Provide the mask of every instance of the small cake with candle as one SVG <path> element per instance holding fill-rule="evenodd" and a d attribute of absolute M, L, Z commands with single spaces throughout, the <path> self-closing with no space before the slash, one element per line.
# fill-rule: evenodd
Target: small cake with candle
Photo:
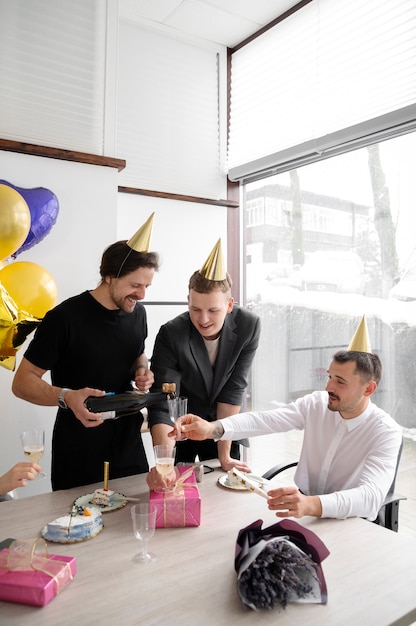
<path fill-rule="evenodd" d="M 111 506 L 114 500 L 114 496 L 115 492 L 111 490 L 107 489 L 96 489 L 91 500 L 93 504 L 98 506 L 105 507 Z"/>
<path fill-rule="evenodd" d="M 58 518 L 47 524 L 42 533 L 43 537 L 53 542 L 66 543 L 77 541 L 82 541 L 93 537 L 99 533 L 103 528 L 102 513 L 98 508 L 92 507 L 80 507 L 74 506 L 69 514 Z"/>
<path fill-rule="evenodd" d="M 98 506 L 103 507 L 110 507 L 114 500 L 114 494 L 115 492 L 108 489 L 109 471 L 109 462 L 105 460 L 104 465 L 104 483 L 103 488 L 97 489 L 95 491 L 92 498 L 92 503 Z"/>

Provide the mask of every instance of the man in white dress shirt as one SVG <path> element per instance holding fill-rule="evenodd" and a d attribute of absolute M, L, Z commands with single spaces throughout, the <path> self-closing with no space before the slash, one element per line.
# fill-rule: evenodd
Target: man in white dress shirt
<path fill-rule="evenodd" d="M 357 516 L 374 521 L 394 478 L 398 454 L 402 440 L 402 430 L 395 420 L 370 400 L 381 378 L 382 366 L 378 356 L 371 353 L 364 317 L 348 349 L 336 352 L 328 368 L 328 380 L 325 391 L 317 391 L 300 398 L 294 402 L 269 411 L 249 412 L 210 423 L 193 415 L 184 416 L 179 427 L 188 438 L 199 440 L 207 438 L 226 440 L 288 431 L 293 429 L 304 430 L 303 444 L 295 476 L 296 485 L 268 490 L 268 507 L 276 512 L 277 517 L 301 517 L 306 515 L 341 519 Z"/>

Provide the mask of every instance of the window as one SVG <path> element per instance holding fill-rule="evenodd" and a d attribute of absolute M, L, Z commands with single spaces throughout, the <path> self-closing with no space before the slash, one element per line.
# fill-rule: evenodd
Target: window
<path fill-rule="evenodd" d="M 314 0 L 232 54 L 231 71 L 230 125 L 228 153 L 228 167 L 231 180 L 248 181 L 302 166 L 309 162 L 358 148 L 415 129 L 416 109 L 416 3 L 410 0 Z"/>
<path fill-rule="evenodd" d="M 325 386 L 327 367 L 334 351 L 347 347 L 361 318 L 365 313 L 373 351 L 379 354 L 384 366 L 382 381 L 374 397 L 375 402 L 393 415 L 405 429 L 416 426 L 416 391 L 414 383 L 416 327 L 416 241 L 412 234 L 416 225 L 414 169 L 414 156 L 416 152 L 416 132 L 315 163 L 284 173 L 242 185 L 242 206 L 245 237 L 246 279 L 245 303 L 262 318 L 262 333 L 260 346 L 253 364 L 249 402 L 254 409 L 271 408 L 278 402 L 290 401 L 306 393 Z M 285 209 L 288 219 L 265 222 L 252 220 L 251 206 L 268 206 L 269 202 Z"/>

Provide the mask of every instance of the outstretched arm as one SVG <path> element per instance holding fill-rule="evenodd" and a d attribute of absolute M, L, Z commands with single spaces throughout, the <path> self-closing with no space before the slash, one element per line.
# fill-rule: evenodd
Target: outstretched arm
<path fill-rule="evenodd" d="M 37 405 L 44 406 L 57 406 L 61 388 L 50 384 L 42 378 L 47 371 L 39 368 L 24 357 L 23 358 L 15 374 L 12 384 L 12 392 L 19 398 Z M 89 412 L 84 403 L 87 397 L 92 396 L 103 396 L 106 392 L 88 387 L 76 390 L 72 389 L 68 390 L 65 396 L 65 401 L 76 417 L 85 427 L 94 427 L 102 424 L 101 414 Z"/>
<path fill-rule="evenodd" d="M 42 468 L 37 464 L 28 462 L 19 462 L 0 478 L 0 494 L 5 494 L 17 488 L 26 486 L 28 480 L 34 479 Z"/>
<path fill-rule="evenodd" d="M 175 437 L 178 432 L 184 434 L 184 436 L 190 439 L 201 441 L 207 439 L 219 439 L 225 432 L 220 420 L 209 422 L 194 414 L 188 414 L 178 419 L 174 426 L 173 430 L 169 433 L 169 437 Z"/>

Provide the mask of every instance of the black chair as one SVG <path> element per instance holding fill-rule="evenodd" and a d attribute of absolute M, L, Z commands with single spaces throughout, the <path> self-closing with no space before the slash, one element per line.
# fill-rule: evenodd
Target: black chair
<path fill-rule="evenodd" d="M 397 474 L 400 462 L 403 445 L 403 439 L 398 454 L 398 456 L 394 478 L 390 488 L 376 518 L 373 522 L 386 528 L 397 532 L 398 530 L 399 506 L 400 500 L 405 500 L 408 498 L 394 492 Z M 263 478 L 269 480 L 284 471 L 298 465 L 298 461 L 285 464 L 276 465 L 263 474 Z"/>

